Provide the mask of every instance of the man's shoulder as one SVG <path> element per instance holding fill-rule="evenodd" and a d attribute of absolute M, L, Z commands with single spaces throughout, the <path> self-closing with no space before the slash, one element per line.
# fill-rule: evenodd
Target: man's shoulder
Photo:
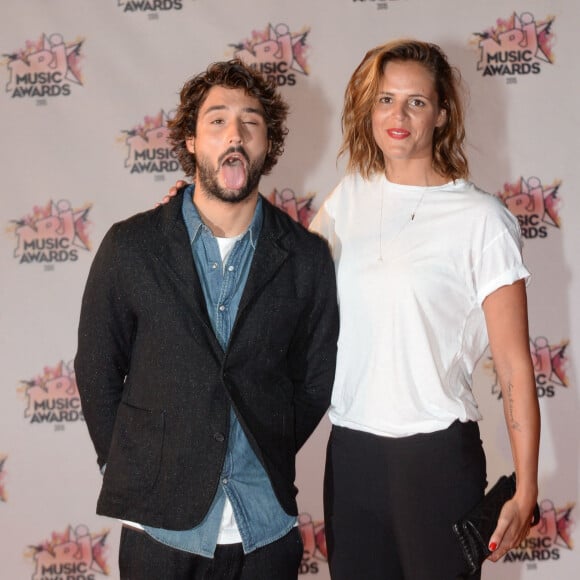
<path fill-rule="evenodd" d="M 261 233 L 276 245 L 282 248 L 289 253 L 289 258 L 300 263 L 302 272 L 321 272 L 332 264 L 332 259 L 330 249 L 326 240 L 316 232 L 310 231 L 300 224 L 282 210 L 266 202 L 264 214 L 264 226 Z"/>
<path fill-rule="evenodd" d="M 316 244 L 322 239 L 319 235 L 310 231 L 304 226 L 265 198 L 263 203 L 266 229 L 267 232 L 276 235 L 287 235 L 297 243 Z"/>
<path fill-rule="evenodd" d="M 130 235 L 133 234 L 139 234 L 145 230 L 151 233 L 163 224 L 175 218 L 181 206 L 182 200 L 182 196 L 178 194 L 167 203 L 143 211 L 132 215 L 113 224 L 114 225 L 110 228 L 120 234 Z"/>

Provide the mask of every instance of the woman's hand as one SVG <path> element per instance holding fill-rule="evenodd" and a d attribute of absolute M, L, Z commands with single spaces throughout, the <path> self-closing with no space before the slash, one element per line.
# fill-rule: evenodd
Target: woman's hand
<path fill-rule="evenodd" d="M 161 201 L 156 204 L 155 207 L 168 203 L 172 197 L 176 195 L 178 190 L 183 187 L 188 185 L 188 182 L 181 180 L 177 180 L 175 185 L 170 188 L 167 195 L 164 196 Z"/>
<path fill-rule="evenodd" d="M 533 511 L 536 504 L 536 498 L 534 497 L 525 501 L 518 497 L 517 491 L 513 498 L 505 503 L 501 511 L 496 528 L 491 537 L 489 547 L 492 552 L 488 559 L 494 562 L 498 561 L 510 550 L 516 548 L 524 541 L 528 534 L 532 523 L 533 515 Z"/>

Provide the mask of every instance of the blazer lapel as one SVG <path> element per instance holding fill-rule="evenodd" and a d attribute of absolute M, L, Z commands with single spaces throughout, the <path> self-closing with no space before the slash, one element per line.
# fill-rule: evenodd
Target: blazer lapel
<path fill-rule="evenodd" d="M 286 231 L 276 217 L 274 210 L 268 201 L 263 199 L 264 220 L 248 277 L 238 310 L 238 316 L 275 274 L 286 260 L 289 252 L 280 243 Z"/>
<path fill-rule="evenodd" d="M 192 326 L 194 334 L 198 339 L 202 337 L 199 329 L 203 329 L 203 338 L 211 343 L 219 357 L 223 356 L 223 352 L 216 337 L 210 322 L 200 281 L 194 262 L 187 230 L 181 214 L 182 200 L 183 193 L 181 192 L 160 209 L 158 228 L 161 236 L 153 241 L 151 250 L 161 267 L 165 269 L 175 284 L 177 291 L 190 308 L 195 320 Z"/>

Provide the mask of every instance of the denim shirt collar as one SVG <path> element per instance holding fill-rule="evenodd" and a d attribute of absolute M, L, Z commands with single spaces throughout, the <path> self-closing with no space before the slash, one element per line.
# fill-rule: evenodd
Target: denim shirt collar
<path fill-rule="evenodd" d="M 193 195 L 195 188 L 194 183 L 187 186 L 183 196 L 182 211 L 183 216 L 191 244 L 195 241 L 202 227 L 207 227 L 204 223 L 193 201 Z M 262 197 L 258 195 L 258 199 L 252 221 L 243 236 L 249 235 L 249 241 L 253 249 L 255 250 L 262 226 L 263 218 Z"/>

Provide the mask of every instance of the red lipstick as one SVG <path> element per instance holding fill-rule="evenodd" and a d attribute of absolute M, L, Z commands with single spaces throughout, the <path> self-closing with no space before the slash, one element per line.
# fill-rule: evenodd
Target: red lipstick
<path fill-rule="evenodd" d="M 389 129 L 388 128 L 387 133 L 391 138 L 396 139 L 402 139 L 407 138 L 410 134 L 410 132 L 404 129 L 398 128 L 392 128 L 394 129 Z"/>

